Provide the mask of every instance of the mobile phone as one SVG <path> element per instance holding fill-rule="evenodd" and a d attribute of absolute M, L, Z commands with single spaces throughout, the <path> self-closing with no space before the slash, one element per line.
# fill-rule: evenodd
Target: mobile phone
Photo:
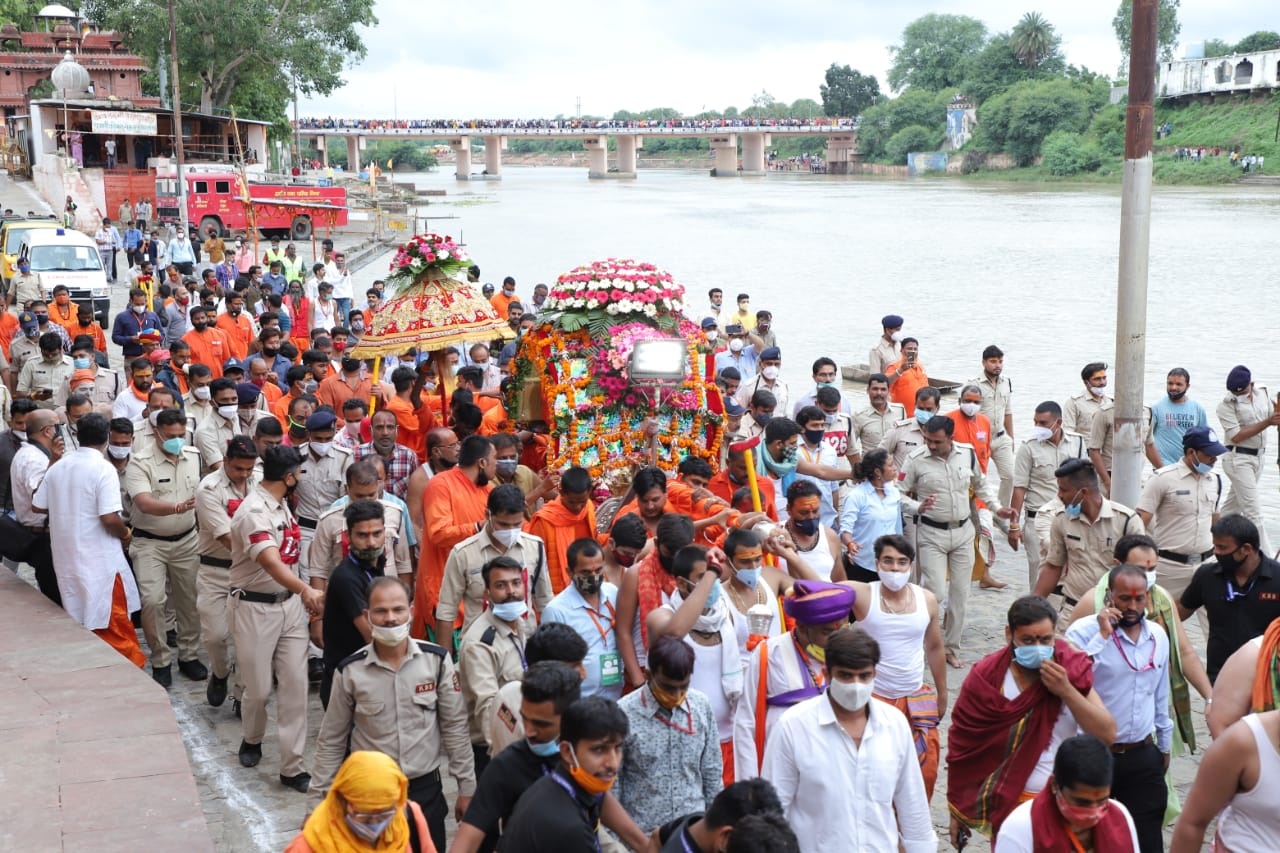
<path fill-rule="evenodd" d="M 744 333 L 744 327 L 740 324 L 728 324 L 725 329 L 726 334 L 731 335 L 739 335 Z"/>

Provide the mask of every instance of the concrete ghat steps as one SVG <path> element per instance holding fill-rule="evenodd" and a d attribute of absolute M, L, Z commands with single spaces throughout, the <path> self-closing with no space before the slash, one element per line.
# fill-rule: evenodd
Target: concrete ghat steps
<path fill-rule="evenodd" d="M 0 850 L 49 851 L 93 851 L 182 850 L 186 853 L 210 853 L 214 851 L 185 748 L 166 692 L 149 677 L 10 571 L 0 569 L 0 804 Z"/>

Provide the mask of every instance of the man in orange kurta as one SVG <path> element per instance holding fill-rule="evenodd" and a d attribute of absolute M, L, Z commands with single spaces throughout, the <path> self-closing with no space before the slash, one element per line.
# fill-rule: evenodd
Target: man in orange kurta
<path fill-rule="evenodd" d="M 972 445 L 981 471 L 986 473 L 991 454 L 992 429 L 989 419 L 973 406 L 980 407 L 982 400 L 981 390 L 975 386 L 968 386 L 961 391 L 960 408 L 944 415 L 955 423 L 953 440 Z M 978 532 L 976 539 L 976 557 L 971 579 L 979 581 L 983 589 L 999 589 L 1007 585 L 992 577 L 982 534 Z M 979 499 L 978 508 L 986 506 Z"/>
<path fill-rule="evenodd" d="M 247 357 L 250 344 L 256 340 L 256 332 L 253 321 L 243 311 L 243 296 L 239 294 L 229 294 L 226 298 L 227 310 L 217 317 L 216 327 L 225 333 L 230 341 L 232 357 L 243 360 Z"/>
<path fill-rule="evenodd" d="M 732 504 L 733 494 L 739 489 L 749 485 L 745 455 L 741 452 L 730 450 L 725 468 L 714 475 L 709 481 L 707 487 L 709 491 L 728 503 Z M 778 519 L 776 500 L 776 489 L 773 481 L 765 477 L 758 477 L 757 481 L 761 500 L 762 510 L 775 523 Z M 757 452 L 763 452 L 762 448 L 757 448 Z"/>
<path fill-rule="evenodd" d="M 886 374 L 890 382 L 890 394 L 892 401 L 903 405 L 908 417 L 914 417 L 916 391 L 929 384 L 927 373 L 917 359 L 918 351 L 918 342 L 913 338 L 906 338 L 901 342 L 903 357 L 886 368 Z"/>
<path fill-rule="evenodd" d="M 457 466 L 432 477 L 423 493 L 423 539 L 418 568 L 413 614 L 412 636 L 425 639 L 427 627 L 435 617 L 446 562 L 452 547 L 479 531 L 487 519 L 487 499 L 491 489 L 490 478 L 496 476 L 496 451 L 491 440 L 481 436 L 470 436 L 462 443 Z M 447 638 L 436 638 L 441 643 L 452 641 Z"/>
<path fill-rule="evenodd" d="M 525 526 L 525 531 L 542 539 L 545 544 L 551 583 L 556 595 L 570 583 L 567 556 L 567 549 L 576 539 L 597 537 L 595 512 L 590 499 L 592 484 L 590 474 L 583 468 L 571 467 L 560 476 L 560 497 L 543 504 Z"/>
<path fill-rule="evenodd" d="M 203 364 L 211 370 L 214 379 L 221 378 L 225 361 L 231 357 L 232 344 L 226 333 L 212 326 L 206 310 L 199 307 L 191 309 L 190 316 L 192 327 L 182 338 L 190 347 L 192 363 Z"/>

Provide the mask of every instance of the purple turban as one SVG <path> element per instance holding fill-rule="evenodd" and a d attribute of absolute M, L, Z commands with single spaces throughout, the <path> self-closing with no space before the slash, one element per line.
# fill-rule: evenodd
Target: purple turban
<path fill-rule="evenodd" d="M 794 583 L 793 593 L 784 598 L 784 607 L 786 614 L 802 625 L 820 625 L 848 619 L 855 600 L 855 592 L 850 588 L 839 584 L 816 581 L 799 580 Z"/>

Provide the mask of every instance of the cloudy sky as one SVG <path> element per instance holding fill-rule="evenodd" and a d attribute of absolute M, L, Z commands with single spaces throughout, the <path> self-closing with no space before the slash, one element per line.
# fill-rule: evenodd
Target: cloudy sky
<path fill-rule="evenodd" d="M 1069 62 L 1114 75 L 1121 57 L 1111 25 L 1117 0 L 896 0 L 813 0 L 792 4 L 772 0 L 635 0 L 613 3 L 562 0 L 552 3 L 505 0 L 428 4 L 420 0 L 376 0 L 377 25 L 365 31 L 368 58 L 347 71 L 347 84 L 327 97 L 302 101 L 301 115 L 373 118 L 550 117 L 575 114 L 579 97 L 583 114 L 611 115 L 615 110 L 672 107 L 690 115 L 705 109 L 750 106 L 752 95 L 763 90 L 788 103 L 800 98 L 818 99 L 824 72 L 833 61 L 876 75 L 884 89 L 890 51 L 908 22 L 928 12 L 966 14 L 982 19 L 992 33 L 1010 30 L 1025 11 L 1041 11 L 1058 30 Z M 1242 0 L 1181 0 L 1182 45 L 1217 37 L 1233 42 L 1254 31 L 1275 26 L 1267 4 Z"/>

